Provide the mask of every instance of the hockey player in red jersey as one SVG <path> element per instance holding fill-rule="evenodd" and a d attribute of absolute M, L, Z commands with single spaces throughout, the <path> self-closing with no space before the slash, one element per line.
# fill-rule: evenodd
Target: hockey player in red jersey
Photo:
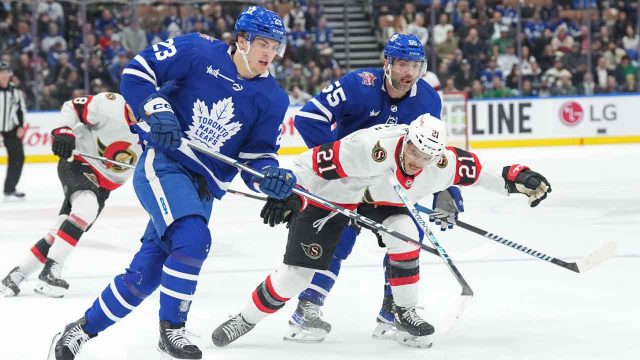
<path fill-rule="evenodd" d="M 536 206 L 552 191 L 548 181 L 541 175 L 522 165 L 512 165 L 496 168 L 481 163 L 476 154 L 459 149 L 446 147 L 444 122 L 425 113 L 407 125 L 381 125 L 358 131 L 340 140 L 310 149 L 295 160 L 293 170 L 298 180 L 298 185 L 317 195 L 351 209 L 358 207 L 358 212 L 392 229 L 400 231 L 414 238 L 418 238 L 418 232 L 409 211 L 403 205 L 389 181 L 389 175 L 393 174 L 413 202 L 454 185 L 478 185 L 501 194 L 520 193 L 527 195 L 531 206 Z M 226 346 L 252 329 L 260 320 L 283 307 L 288 300 L 307 287 L 315 271 L 327 269 L 341 231 L 349 219 L 319 205 L 293 195 L 283 200 L 269 199 L 260 216 L 272 223 L 287 222 L 289 233 L 283 264 L 273 271 L 253 292 L 251 297 L 241 312 L 219 326 L 213 331 L 212 340 L 216 346 Z M 387 270 L 394 300 L 396 339 L 403 344 L 423 348 L 432 346 L 430 337 L 436 329 L 417 313 L 419 270 L 419 248 L 387 234 L 381 234 L 390 260 Z"/>
<path fill-rule="evenodd" d="M 142 150 L 138 142 L 138 137 L 129 131 L 129 123 L 135 120 L 133 114 L 122 96 L 118 94 L 105 92 L 92 96 L 80 96 L 64 103 L 61 110 L 62 125 L 52 131 L 53 142 L 52 147 L 53 153 L 60 157 L 57 168 L 58 175 L 64 191 L 64 200 L 54 225 L 47 234 L 33 245 L 30 252 L 0 283 L 0 294 L 7 296 L 17 296 L 20 292 L 20 284 L 44 265 L 38 276 L 35 292 L 49 297 L 63 297 L 70 285 L 60 276 L 63 264 L 82 236 L 94 222 L 102 210 L 111 191 L 124 184 L 133 173 L 131 169 L 74 154 L 73 151 L 95 157 L 102 157 L 135 166 Z"/>

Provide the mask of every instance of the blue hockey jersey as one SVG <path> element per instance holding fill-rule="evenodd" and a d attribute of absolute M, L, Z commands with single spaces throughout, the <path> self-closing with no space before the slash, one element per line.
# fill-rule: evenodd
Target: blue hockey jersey
<path fill-rule="evenodd" d="M 246 163 L 255 168 L 261 169 L 267 166 L 278 166 L 276 156 L 279 145 L 281 126 L 289 103 L 287 94 L 267 72 L 253 79 L 241 78 L 231 57 L 231 50 L 226 43 L 198 33 L 193 33 L 158 43 L 144 50 L 131 61 L 124 70 L 121 83 L 121 92 L 138 117 L 139 106 L 149 95 L 156 92 L 163 84 L 172 83 L 171 91 L 167 97 L 179 121 L 186 139 L 192 142 Z M 184 142 L 177 151 L 161 150 L 193 171 L 205 176 L 210 189 L 216 198 L 221 198 L 237 172 L 235 168 L 192 150 Z M 248 186 L 254 189 L 251 177 L 242 175 Z"/>
<path fill-rule="evenodd" d="M 337 81 L 330 84 L 306 104 L 295 116 L 294 124 L 309 148 L 335 141 L 358 130 L 381 124 L 408 124 L 422 114 L 429 113 L 435 117 L 440 118 L 442 106 L 440 98 L 436 91 L 422 79 L 418 80 L 407 94 L 402 99 L 392 99 L 387 93 L 384 83 L 385 79 L 383 69 L 361 69 L 347 74 Z M 332 132 L 332 124 L 336 125 Z"/>

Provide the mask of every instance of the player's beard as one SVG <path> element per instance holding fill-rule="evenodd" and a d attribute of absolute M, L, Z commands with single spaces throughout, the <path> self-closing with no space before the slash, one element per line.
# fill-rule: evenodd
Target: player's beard
<path fill-rule="evenodd" d="M 394 75 L 398 74 L 393 74 L 392 65 L 388 65 L 388 69 L 385 72 L 386 77 L 388 78 L 389 84 L 394 90 L 399 92 L 406 93 L 411 89 L 418 79 L 418 77 L 414 77 L 410 75 L 397 76 L 397 79 Z"/>

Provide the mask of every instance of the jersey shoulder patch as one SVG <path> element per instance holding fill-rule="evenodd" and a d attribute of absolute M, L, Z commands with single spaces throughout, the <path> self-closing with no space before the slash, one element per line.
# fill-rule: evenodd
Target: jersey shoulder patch
<path fill-rule="evenodd" d="M 377 78 L 372 72 L 366 71 L 362 71 L 357 73 L 357 74 L 359 78 L 360 76 L 362 85 L 368 86 L 372 86 L 374 85 Z"/>

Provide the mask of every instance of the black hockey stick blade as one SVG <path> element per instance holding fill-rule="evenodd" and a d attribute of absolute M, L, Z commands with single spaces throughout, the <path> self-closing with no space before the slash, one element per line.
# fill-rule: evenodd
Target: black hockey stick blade
<path fill-rule="evenodd" d="M 519 244 L 459 220 L 457 220 L 456 225 L 463 229 L 467 230 L 501 244 L 522 252 L 539 259 L 578 273 L 583 273 L 599 265 L 609 259 L 615 253 L 617 246 L 615 242 L 611 241 L 607 242 L 594 251 L 590 254 L 576 262 L 569 263 L 557 258 L 548 255 Z M 416 207 L 418 210 L 427 214 L 432 214 L 433 210 L 417 204 Z"/>

